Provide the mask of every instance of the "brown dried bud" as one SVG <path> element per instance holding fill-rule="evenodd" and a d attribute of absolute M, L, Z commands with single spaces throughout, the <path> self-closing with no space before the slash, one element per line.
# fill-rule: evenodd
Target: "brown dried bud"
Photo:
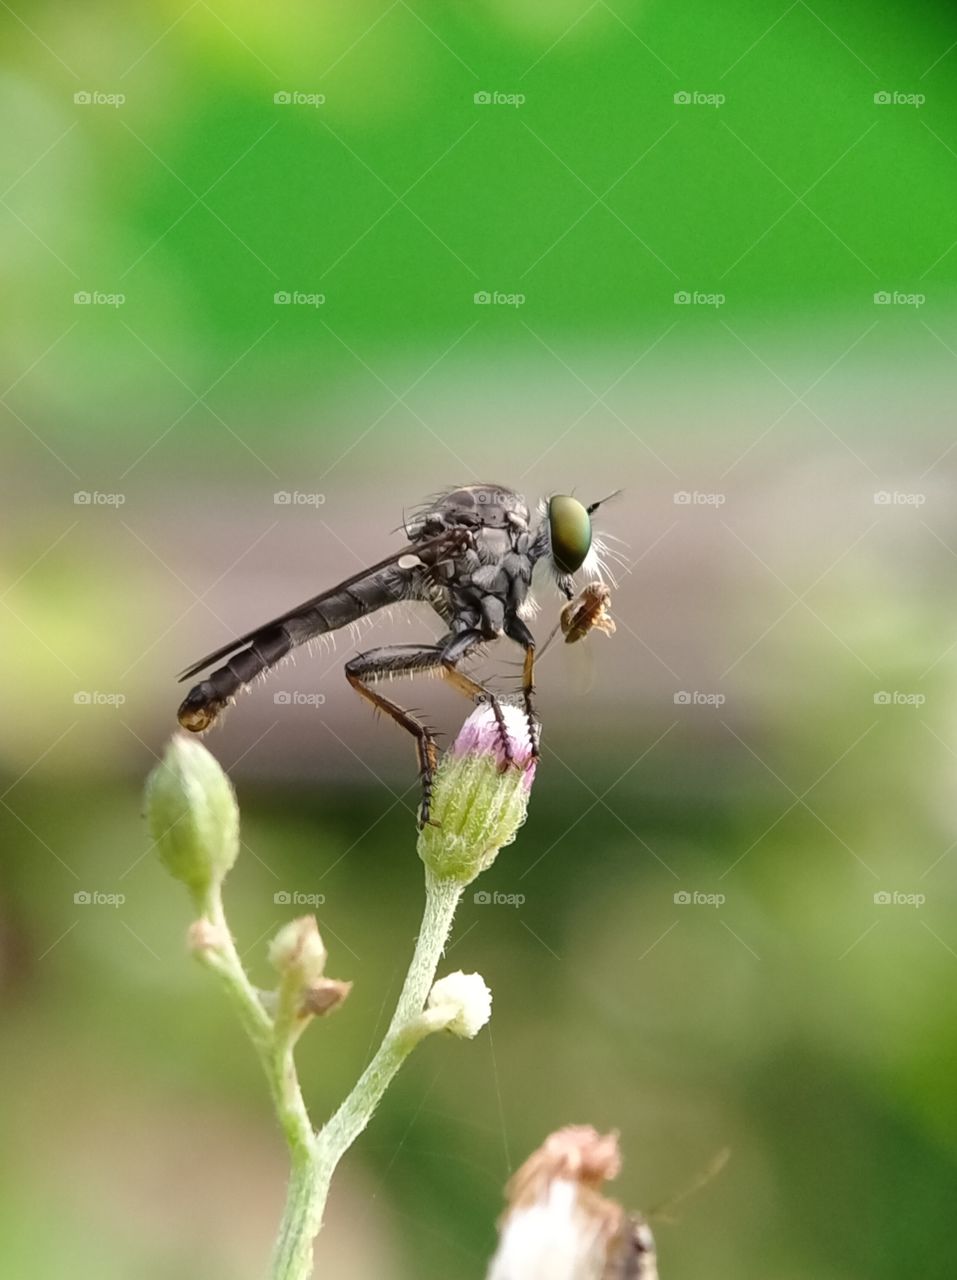
<path fill-rule="evenodd" d="M 326 978 L 320 980 L 303 991 L 301 1010 L 302 1015 L 323 1016 L 340 1007 L 350 993 L 353 985 L 351 981 L 343 981 Z"/>

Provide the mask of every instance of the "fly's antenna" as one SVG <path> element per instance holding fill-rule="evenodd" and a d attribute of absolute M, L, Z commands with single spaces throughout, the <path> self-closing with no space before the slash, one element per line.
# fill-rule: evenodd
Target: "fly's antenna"
<path fill-rule="evenodd" d="M 622 489 L 618 489 L 605 497 L 587 506 L 585 511 L 590 515 L 596 511 L 599 507 L 624 493 Z"/>
<path fill-rule="evenodd" d="M 676 1207 L 700 1191 L 722 1172 L 730 1159 L 731 1147 L 725 1147 L 719 1151 L 709 1164 L 685 1190 L 675 1195 L 649 1212 L 648 1217 L 671 1223 L 675 1221 L 670 1215 Z"/>

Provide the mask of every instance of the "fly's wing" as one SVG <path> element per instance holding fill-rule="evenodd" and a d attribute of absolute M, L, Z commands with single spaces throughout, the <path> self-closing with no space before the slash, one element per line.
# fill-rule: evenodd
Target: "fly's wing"
<path fill-rule="evenodd" d="M 539 651 L 538 658 L 539 664 L 560 631 L 564 635 L 563 654 L 563 665 L 576 692 L 583 694 L 591 691 L 595 680 L 595 665 L 591 647 L 578 643 L 596 630 L 611 636 L 617 628 L 609 613 L 611 594 L 607 584 L 599 580 L 589 584 L 563 607 L 558 621 Z"/>
<path fill-rule="evenodd" d="M 404 600 L 429 598 L 433 587 L 432 571 L 444 560 L 453 556 L 462 540 L 462 531 L 452 531 L 416 544 L 411 544 L 391 556 L 210 653 L 186 669 L 178 678 L 183 682 L 224 659 L 229 659 L 191 690 L 177 712 L 181 726 L 197 733 L 209 727 L 229 700 L 245 685 L 283 659 L 292 649 L 320 635 L 335 631 L 381 608 Z"/>

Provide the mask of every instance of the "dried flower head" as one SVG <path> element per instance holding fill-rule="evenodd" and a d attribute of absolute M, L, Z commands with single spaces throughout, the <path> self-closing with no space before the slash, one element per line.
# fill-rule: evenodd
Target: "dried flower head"
<path fill-rule="evenodd" d="M 604 1182 L 617 1176 L 621 1163 L 616 1133 L 602 1135 L 589 1126 L 570 1126 L 553 1133 L 513 1176 L 506 1189 L 509 1205 L 500 1223 L 500 1243 L 488 1274 L 488 1280 L 657 1280 L 654 1246 L 649 1229 L 640 1218 L 629 1217 L 621 1206 L 600 1194 Z"/>

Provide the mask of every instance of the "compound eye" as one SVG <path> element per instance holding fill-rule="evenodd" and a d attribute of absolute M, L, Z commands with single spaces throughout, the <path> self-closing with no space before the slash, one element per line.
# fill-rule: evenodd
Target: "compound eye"
<path fill-rule="evenodd" d="M 552 555 L 557 568 L 564 573 L 573 573 L 580 568 L 588 554 L 592 538 L 591 520 L 587 510 L 580 502 L 568 495 L 556 495 L 550 499 L 548 510 Z"/>

